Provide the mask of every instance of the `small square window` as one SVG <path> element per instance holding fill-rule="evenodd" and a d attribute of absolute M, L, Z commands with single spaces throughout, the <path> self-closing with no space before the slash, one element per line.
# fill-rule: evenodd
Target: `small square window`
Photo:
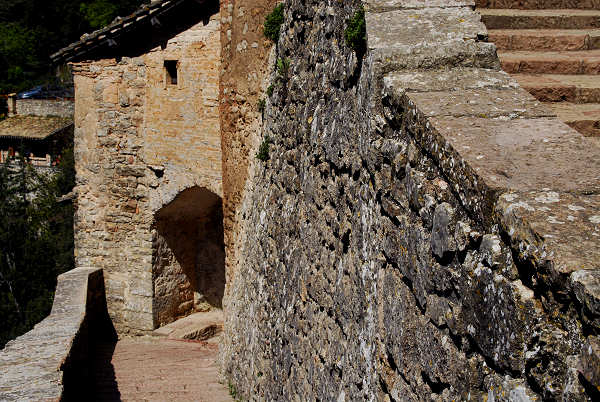
<path fill-rule="evenodd" d="M 165 60 L 164 65 L 166 73 L 166 81 L 168 85 L 177 85 L 178 81 L 178 61 L 176 60 Z"/>

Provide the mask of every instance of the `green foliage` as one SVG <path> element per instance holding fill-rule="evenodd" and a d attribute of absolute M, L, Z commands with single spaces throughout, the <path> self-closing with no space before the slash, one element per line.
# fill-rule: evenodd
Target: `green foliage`
<path fill-rule="evenodd" d="M 266 103 L 265 99 L 259 99 L 257 107 L 259 112 L 262 113 L 263 113 L 265 109 Z"/>
<path fill-rule="evenodd" d="M 260 144 L 258 152 L 256 154 L 256 158 L 264 162 L 266 162 L 269 158 L 269 153 L 270 139 L 268 135 L 265 135 L 261 144 Z"/>
<path fill-rule="evenodd" d="M 283 78 L 287 77 L 287 76 L 291 62 L 289 58 L 279 58 L 278 57 L 276 67 L 277 65 L 277 73 L 279 78 Z"/>
<path fill-rule="evenodd" d="M 0 248 L 0 315 L 2 322 L 0 329 L 0 349 L 9 340 L 24 333 L 49 314 L 52 304 L 57 275 L 73 268 L 73 204 L 69 201 L 58 202 L 57 198 L 72 189 L 74 182 L 74 173 L 72 152 L 66 151 L 56 174 L 51 176 L 37 172 L 20 157 L 13 158 L 0 166 Z"/>
<path fill-rule="evenodd" d="M 106 0 L 96 0 L 88 4 L 82 2 L 80 6 L 80 11 L 91 28 L 97 29 L 107 25 L 114 19 L 118 10 L 118 6 Z"/>
<path fill-rule="evenodd" d="M 30 85 L 34 76 L 33 71 L 37 71 L 40 66 L 40 62 L 36 57 L 36 38 L 37 34 L 34 30 L 28 29 L 14 23 L 0 24 L 0 68 L 4 73 L 3 79 L 0 79 L 0 91 L 2 88 L 2 81 L 17 82 L 24 83 Z"/>
<path fill-rule="evenodd" d="M 272 96 L 274 89 L 274 85 L 272 84 L 267 87 L 267 88 L 266 92 L 268 97 Z"/>
<path fill-rule="evenodd" d="M 344 34 L 347 45 L 356 51 L 356 53 L 361 56 L 366 52 L 366 25 L 364 8 L 361 6 L 350 19 L 346 20 L 346 28 Z"/>
<path fill-rule="evenodd" d="M 17 92 L 45 82 L 52 78 L 49 55 L 80 38 L 83 33 L 90 32 L 118 15 L 126 16 L 147 0 L 54 0 L 50 1 L 32 0 L 0 0 L 0 93 Z"/>
<path fill-rule="evenodd" d="M 242 400 L 239 396 L 235 387 L 229 380 L 228 383 L 229 394 L 232 398 L 234 401 L 238 402 Z"/>
<path fill-rule="evenodd" d="M 264 33 L 265 37 L 266 37 L 274 42 L 277 42 L 279 38 L 281 25 L 283 24 L 284 18 L 283 14 L 284 8 L 283 3 L 279 3 L 273 10 L 268 16 L 267 14 L 264 24 Z"/>

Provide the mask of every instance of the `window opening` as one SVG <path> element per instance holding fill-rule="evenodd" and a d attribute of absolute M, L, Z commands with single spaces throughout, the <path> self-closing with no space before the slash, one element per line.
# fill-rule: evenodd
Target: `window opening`
<path fill-rule="evenodd" d="M 178 81 L 178 71 L 177 67 L 178 61 L 176 60 L 166 60 L 164 61 L 164 65 L 166 72 L 166 76 L 167 84 L 173 85 L 177 85 Z"/>

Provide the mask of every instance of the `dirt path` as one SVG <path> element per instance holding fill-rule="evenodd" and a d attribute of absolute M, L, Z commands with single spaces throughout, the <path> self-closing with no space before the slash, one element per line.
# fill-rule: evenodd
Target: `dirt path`
<path fill-rule="evenodd" d="M 103 344 L 98 347 L 92 374 L 95 380 L 95 389 L 93 393 L 97 401 L 208 401 L 213 402 L 232 401 L 226 386 L 217 382 L 218 369 L 215 362 L 217 354 L 217 343 L 173 340 L 155 337 L 124 338 L 115 344 Z"/>

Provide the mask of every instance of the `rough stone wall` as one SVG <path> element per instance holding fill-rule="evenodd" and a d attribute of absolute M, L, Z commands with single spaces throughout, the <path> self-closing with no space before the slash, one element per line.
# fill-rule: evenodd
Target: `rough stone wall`
<path fill-rule="evenodd" d="M 71 100 L 38 99 L 17 99 L 15 103 L 16 103 L 15 111 L 9 111 L 10 114 L 14 113 L 20 115 L 49 116 L 73 117 L 74 109 L 74 102 Z"/>
<path fill-rule="evenodd" d="M 252 181 L 248 180 L 249 161 L 253 159 L 253 153 L 260 139 L 261 113 L 258 109 L 258 101 L 264 97 L 267 84 L 265 78 L 268 72 L 267 59 L 274 44 L 263 37 L 263 20 L 278 2 L 277 0 L 221 0 L 221 42 L 222 46 L 220 84 L 220 105 L 223 158 L 223 189 L 224 195 L 223 204 L 228 284 L 231 280 L 238 267 L 239 233 L 241 229 L 238 225 L 241 201 L 247 192 L 246 186 L 252 186 Z"/>
<path fill-rule="evenodd" d="M 155 214 L 184 190 L 196 186 L 207 189 L 218 196 L 222 196 L 219 115 L 216 101 L 217 96 L 220 53 L 219 40 L 220 31 L 218 17 L 213 15 L 208 22 L 201 22 L 168 40 L 164 48 L 158 47 L 138 56 L 73 63 L 76 96 L 75 117 L 75 144 L 78 202 L 75 224 L 75 250 L 76 266 L 93 266 L 103 268 L 106 282 L 108 307 L 115 326 L 120 333 L 150 331 L 157 325 L 152 305 L 154 293 L 152 263 Z M 178 83 L 175 87 L 167 83 L 163 60 L 179 60 Z"/>
<path fill-rule="evenodd" d="M 288 0 L 277 57 L 290 59 L 290 72 L 278 78 L 273 72 L 274 93 L 267 101 L 263 130 L 272 140 L 267 163 L 251 160 L 252 186 L 241 207 L 239 269 L 230 285 L 223 351 L 223 371 L 239 395 L 251 400 L 590 400 L 597 396 L 598 374 L 599 215 L 598 144 L 566 128 L 499 69 L 494 46 L 485 42 L 486 32 L 470 1 L 376 0 L 364 2 L 367 10 L 368 52 L 361 63 L 343 41 L 344 24 L 361 2 L 341 2 Z"/>

